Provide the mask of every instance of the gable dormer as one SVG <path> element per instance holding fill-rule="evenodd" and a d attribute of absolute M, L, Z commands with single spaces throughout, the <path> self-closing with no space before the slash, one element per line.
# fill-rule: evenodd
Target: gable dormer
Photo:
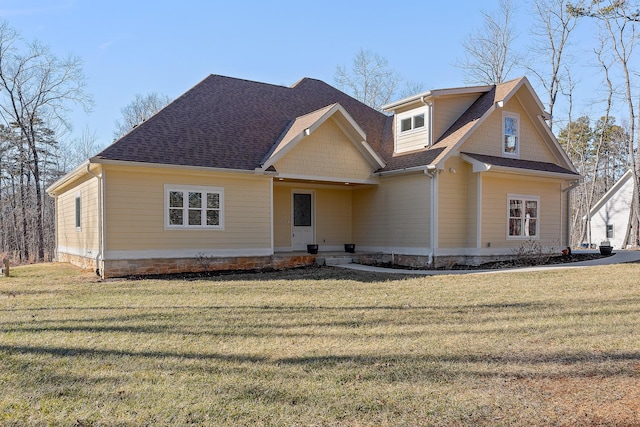
<path fill-rule="evenodd" d="M 428 93 L 414 96 L 383 107 L 387 112 L 393 112 L 394 118 L 394 153 L 401 153 L 413 151 L 425 148 L 430 146 L 432 142 L 431 136 L 432 126 L 432 106 L 431 101 L 427 99 Z"/>
<path fill-rule="evenodd" d="M 490 90 L 492 86 L 479 86 L 463 88 L 440 89 L 424 92 L 384 106 L 383 110 L 394 113 L 394 153 L 402 153 L 427 148 L 440 138 L 444 133 L 482 94 Z"/>
<path fill-rule="evenodd" d="M 394 123 L 394 153 L 400 153 L 422 149 L 430 145 L 430 117 L 431 105 L 425 105 L 400 113 L 395 114 Z"/>

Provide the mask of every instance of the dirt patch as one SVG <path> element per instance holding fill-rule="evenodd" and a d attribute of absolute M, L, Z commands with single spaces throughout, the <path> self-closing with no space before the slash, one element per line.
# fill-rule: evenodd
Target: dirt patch
<path fill-rule="evenodd" d="M 519 380 L 517 385 L 511 384 L 517 388 L 526 389 L 529 396 L 537 396 L 540 400 L 537 404 L 539 413 L 542 412 L 551 425 L 572 426 L 576 425 L 589 426 L 640 426 L 640 390 L 637 377 L 558 377 L 554 378 L 530 379 Z"/>

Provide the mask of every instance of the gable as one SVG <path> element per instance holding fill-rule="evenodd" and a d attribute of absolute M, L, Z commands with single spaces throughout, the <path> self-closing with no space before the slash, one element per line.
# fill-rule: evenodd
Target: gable
<path fill-rule="evenodd" d="M 495 159 L 507 157 L 514 161 L 516 170 L 520 162 L 533 162 L 543 164 L 545 169 L 550 165 L 554 165 L 568 172 L 568 176 L 580 176 L 545 121 L 547 117 L 542 104 L 527 79 L 524 77 L 497 85 L 477 99 L 429 150 L 442 149 L 431 164 L 439 169 L 443 169 L 447 158 L 465 151 L 467 155 L 480 154 Z M 521 119 L 525 122 L 523 134 L 516 135 L 518 143 L 515 147 L 520 147 L 523 137 L 528 146 L 520 153 L 518 149 L 510 154 L 503 153 L 503 118 L 516 116 L 520 121 L 520 116 L 516 111 L 525 112 Z M 519 124 L 515 130 L 522 128 Z"/>
<path fill-rule="evenodd" d="M 273 164 L 279 175 L 306 177 L 325 177 L 356 180 L 367 180 L 371 178 L 372 173 L 375 169 L 356 147 L 353 142 L 337 124 L 334 118 L 329 118 L 311 133 L 300 141 L 281 158 Z"/>
<path fill-rule="evenodd" d="M 629 169 L 606 193 L 594 206 L 590 211 L 591 218 L 599 218 L 606 222 L 611 218 L 615 216 L 622 215 L 628 217 L 632 202 L 634 187 L 633 173 Z"/>
<path fill-rule="evenodd" d="M 530 116 L 515 95 L 501 108 L 496 108 L 475 131 L 469 137 L 461 147 L 461 152 L 479 153 L 496 157 L 502 157 L 503 119 L 503 114 L 515 114 L 519 119 L 520 126 L 519 159 L 549 163 L 557 163 L 559 159 L 556 159 L 543 135 L 535 127 Z"/>
<path fill-rule="evenodd" d="M 305 78 L 292 86 L 288 87 L 216 75 L 211 75 L 179 97 L 162 110 L 134 129 L 93 158 L 94 162 L 113 161 L 251 171 L 261 166 L 266 154 L 272 150 L 274 144 L 294 119 L 334 104 L 339 104 L 341 109 L 353 119 L 366 135 L 367 143 L 379 153 L 383 142 L 387 116 L 371 108 L 333 87 L 319 80 Z"/>
<path fill-rule="evenodd" d="M 433 128 L 433 136 L 434 140 L 438 140 L 453 124 L 478 98 L 480 94 L 474 93 L 469 94 L 465 94 L 452 97 L 444 97 L 434 99 Z"/>

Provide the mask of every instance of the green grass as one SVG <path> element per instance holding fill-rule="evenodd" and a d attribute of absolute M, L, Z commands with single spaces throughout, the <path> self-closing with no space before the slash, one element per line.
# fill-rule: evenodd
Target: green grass
<path fill-rule="evenodd" d="M 69 266 L 48 264 L 12 268 L 12 277 L 0 279 L 0 425 L 307 425 L 311 426 L 424 425 L 640 425 L 640 288 L 637 264 L 530 273 L 510 273 L 422 277 L 402 277 L 320 268 L 274 273 L 229 275 L 197 280 L 100 281 Z"/>

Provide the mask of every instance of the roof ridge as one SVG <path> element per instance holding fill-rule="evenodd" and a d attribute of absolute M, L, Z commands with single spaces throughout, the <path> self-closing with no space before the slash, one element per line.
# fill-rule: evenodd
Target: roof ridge
<path fill-rule="evenodd" d="M 206 78 L 199 82 L 196 86 L 201 83 L 212 78 L 219 78 L 232 80 L 242 82 L 275 87 L 286 89 L 290 89 L 290 87 L 281 84 L 277 84 L 258 81 L 245 78 L 241 78 L 229 76 L 218 74 L 209 74 Z"/>

